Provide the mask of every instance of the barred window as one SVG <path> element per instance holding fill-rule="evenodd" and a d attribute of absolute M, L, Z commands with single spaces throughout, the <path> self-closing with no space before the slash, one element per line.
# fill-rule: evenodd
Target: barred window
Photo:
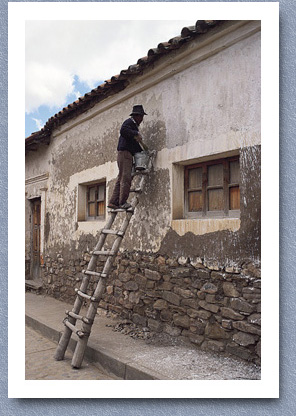
<path fill-rule="evenodd" d="M 105 219 L 105 210 L 106 188 L 106 183 L 96 183 L 98 184 L 87 185 L 86 212 L 86 216 L 88 220 L 95 219 Z"/>
<path fill-rule="evenodd" d="M 187 166 L 185 166 L 185 214 L 186 218 L 208 217 L 235 217 L 239 216 L 240 210 L 240 177 L 239 156 L 230 158 L 215 160 Z"/>

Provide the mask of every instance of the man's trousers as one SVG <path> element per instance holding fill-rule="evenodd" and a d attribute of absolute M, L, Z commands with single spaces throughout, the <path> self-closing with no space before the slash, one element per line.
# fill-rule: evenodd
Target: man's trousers
<path fill-rule="evenodd" d="M 122 205 L 126 202 L 128 198 L 131 185 L 132 177 L 131 175 L 132 171 L 133 156 L 130 152 L 125 150 L 126 151 L 118 151 L 117 161 L 119 172 L 113 193 L 111 198 L 109 202 L 118 206 Z"/>

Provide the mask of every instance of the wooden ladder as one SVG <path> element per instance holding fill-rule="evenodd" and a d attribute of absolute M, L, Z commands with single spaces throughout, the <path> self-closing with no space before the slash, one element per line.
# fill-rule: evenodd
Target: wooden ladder
<path fill-rule="evenodd" d="M 91 252 L 91 258 L 86 270 L 83 270 L 83 278 L 79 289 L 75 288 L 76 297 L 72 311 L 66 311 L 66 316 L 63 321 L 65 328 L 60 340 L 54 356 L 55 360 L 63 360 L 67 348 L 73 333 L 77 335 L 78 339 L 71 363 L 73 368 L 80 368 L 82 363 L 93 323 L 97 312 L 98 306 L 104 292 L 107 277 L 112 269 L 112 265 L 127 230 L 129 224 L 139 200 L 137 195 L 142 193 L 146 180 L 147 176 L 151 170 L 154 157 L 157 152 L 153 151 L 149 153 L 149 161 L 146 169 L 141 171 L 135 171 L 131 176 L 140 176 L 139 184 L 135 188 L 131 188 L 130 193 L 135 193 L 131 203 L 131 208 L 126 210 L 122 209 L 112 209 L 109 211 L 110 215 L 105 228 L 101 230 L 100 236 L 93 252 Z M 120 230 L 113 230 L 112 226 L 118 213 L 122 212 L 127 213 L 122 223 Z M 100 273 L 95 271 L 97 263 L 98 256 L 106 256 L 103 269 Z M 104 250 L 103 247 L 109 235 L 114 235 L 115 237 L 111 250 Z M 90 281 L 91 277 L 94 277 L 96 285 L 92 295 L 86 294 Z M 86 300 L 89 301 L 89 306 L 85 317 L 79 314 L 83 304 Z"/>

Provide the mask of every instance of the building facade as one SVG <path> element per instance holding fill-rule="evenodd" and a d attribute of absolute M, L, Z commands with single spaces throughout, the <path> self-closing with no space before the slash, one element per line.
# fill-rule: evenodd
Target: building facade
<path fill-rule="evenodd" d="M 45 293 L 63 300 L 73 300 L 82 270 L 86 268 L 90 255 L 107 220 L 107 201 L 112 192 L 117 174 L 116 149 L 120 127 L 135 104 L 142 104 L 147 114 L 140 128 L 146 145 L 157 152 L 154 166 L 122 244 L 112 272 L 107 279 L 106 290 L 100 306 L 129 318 L 135 323 L 152 331 L 188 339 L 202 349 L 231 353 L 244 359 L 260 362 L 260 272 L 261 232 L 260 228 L 261 204 L 260 158 L 261 150 L 261 74 L 260 21 L 198 21 L 195 27 L 184 28 L 179 36 L 150 50 L 147 56 L 52 117 L 41 131 L 33 134 L 26 141 L 26 279 L 40 282 Z M 102 266 L 99 258 L 97 269 Z"/>

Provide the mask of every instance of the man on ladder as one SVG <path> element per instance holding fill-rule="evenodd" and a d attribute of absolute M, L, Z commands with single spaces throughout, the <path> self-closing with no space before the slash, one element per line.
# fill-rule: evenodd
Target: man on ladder
<path fill-rule="evenodd" d="M 110 209 L 110 215 L 104 229 L 101 230 L 99 239 L 94 249 L 91 253 L 91 258 L 86 270 L 81 271 L 84 275 L 79 289 L 75 287 L 76 297 L 72 311 L 66 311 L 66 317 L 64 320 L 65 329 L 60 339 L 55 355 L 55 360 L 63 360 L 68 345 L 73 332 L 78 338 L 71 364 L 73 368 L 80 368 L 100 300 L 104 292 L 106 281 L 112 267 L 113 261 L 118 252 L 121 243 L 127 229 L 135 208 L 139 201 L 136 194 L 129 205 L 126 201 L 130 192 L 142 193 L 146 178 L 146 173 L 149 173 L 152 167 L 152 160 L 155 156 L 155 152 L 142 152 L 142 149 L 148 149 L 142 142 L 142 137 L 139 133 L 138 128 L 144 117 L 145 113 L 141 104 L 133 107 L 132 117 L 124 122 L 120 131 L 120 136 L 118 146 L 118 159 L 119 173 L 114 192 L 109 204 Z M 136 170 L 140 170 L 139 174 L 141 175 L 138 186 L 133 190 L 129 189 L 131 185 L 133 156 L 143 153 L 147 154 L 147 162 L 136 166 Z M 122 223 L 120 229 L 113 229 L 112 226 L 118 213 L 123 211 L 125 214 L 125 218 Z M 105 259 L 103 269 L 100 273 L 95 270 L 98 256 L 104 256 L 106 260 Z M 109 234 L 115 236 L 111 250 L 105 250 L 104 246 L 106 239 Z M 96 285 L 92 295 L 87 294 L 90 277 L 95 279 Z M 85 316 L 80 315 L 80 311 L 85 300 L 89 300 L 89 306 Z M 81 321 L 80 325 L 76 325 L 77 321 Z"/>
<path fill-rule="evenodd" d="M 133 155 L 143 150 L 147 150 L 147 148 L 142 141 L 142 137 L 139 131 L 139 126 L 143 120 L 145 114 L 146 115 L 142 105 L 135 105 L 129 119 L 125 120 L 122 125 L 120 131 L 120 135 L 117 148 L 118 154 L 117 161 L 119 172 L 113 193 L 108 204 L 108 208 L 115 209 L 121 208 L 122 209 L 128 209 L 132 206 L 127 201 L 131 187 L 132 175 Z"/>

